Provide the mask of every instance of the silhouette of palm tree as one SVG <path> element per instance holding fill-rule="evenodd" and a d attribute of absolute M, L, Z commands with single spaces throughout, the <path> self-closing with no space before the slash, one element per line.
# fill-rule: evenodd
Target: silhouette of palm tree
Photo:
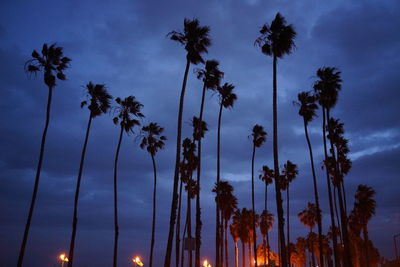
<path fill-rule="evenodd" d="M 87 106 L 90 112 L 89 114 L 89 118 L 84 141 L 81 157 L 77 180 L 74 202 L 74 206 L 71 238 L 69 251 L 68 258 L 68 267 L 73 267 L 74 254 L 75 240 L 76 235 L 78 218 L 77 217 L 78 207 L 78 203 L 81 181 L 87 145 L 91 126 L 92 119 L 103 114 L 107 113 L 111 107 L 110 102 L 112 98 L 108 93 L 104 84 L 94 84 L 90 81 L 86 86 L 87 100 L 81 102 L 81 107 Z"/>
<path fill-rule="evenodd" d="M 308 124 L 313 120 L 316 115 L 316 110 L 318 107 L 315 102 L 317 101 L 316 97 L 307 92 L 300 92 L 297 97 L 299 101 L 295 103 L 299 106 L 299 114 L 303 119 L 304 129 L 308 147 L 309 151 L 311 167 L 313 179 L 314 195 L 316 207 L 320 211 L 319 200 L 317 182 L 314 164 L 313 152 L 311 142 L 308 133 Z M 322 218 L 318 217 L 317 220 L 318 229 L 318 233 L 319 237 L 318 238 L 321 267 L 325 266 L 323 257 L 322 228 Z"/>
<path fill-rule="evenodd" d="M 235 254 L 235 267 L 236 267 L 240 266 L 238 264 L 239 258 L 238 253 L 239 255 L 238 248 L 239 234 L 238 225 L 234 222 L 232 222 L 230 226 L 230 232 L 234 242 Z"/>
<path fill-rule="evenodd" d="M 266 140 L 267 133 L 265 132 L 263 127 L 257 124 L 253 127 L 252 132 L 252 141 L 253 145 L 252 154 L 252 176 L 251 180 L 252 196 L 252 210 L 254 214 L 256 214 L 255 209 L 254 188 L 254 168 L 255 154 L 256 148 L 261 147 Z M 255 266 L 257 267 L 257 253 L 256 236 L 256 232 L 255 228 L 256 228 L 255 216 L 253 216 L 252 228 L 253 238 L 253 250 L 255 257 Z"/>
<path fill-rule="evenodd" d="M 152 267 L 153 259 L 153 254 L 155 238 L 156 209 L 156 195 L 157 175 L 155 158 L 155 154 L 164 147 L 164 142 L 167 138 L 165 136 L 161 135 L 164 129 L 164 128 L 160 127 L 157 123 L 151 123 L 143 127 L 142 128 L 142 140 L 140 146 L 142 149 L 146 149 L 150 154 L 152 161 L 154 177 L 153 200 L 152 225 L 151 243 L 150 247 L 149 266 Z"/>
<path fill-rule="evenodd" d="M 317 222 L 317 218 L 320 211 L 318 210 L 317 209 L 315 204 L 309 202 L 307 208 L 298 214 L 298 217 L 301 223 L 310 229 L 310 233 L 312 233 L 314 227 Z M 314 251 L 313 246 L 313 242 L 311 242 L 310 251 L 312 255 L 312 266 L 315 266 Z"/>
<path fill-rule="evenodd" d="M 222 108 L 232 108 L 237 98 L 236 94 L 232 92 L 235 87 L 233 84 L 225 83 L 217 88 L 219 99 L 219 107 L 220 105 L 218 119 L 217 142 L 217 177 L 216 182 L 218 183 L 220 180 L 220 149 L 221 145 L 220 138 L 221 127 L 222 113 Z M 219 221 L 220 223 L 218 201 L 216 201 L 216 259 L 216 266 L 219 267 L 220 265 L 220 255 L 219 251 L 220 247 L 220 228 Z"/>
<path fill-rule="evenodd" d="M 357 217 L 359 217 L 360 222 L 362 227 L 364 243 L 364 252 L 365 254 L 367 267 L 371 266 L 370 265 L 369 256 L 369 250 L 368 245 L 369 241 L 368 230 L 368 223 L 371 218 L 375 215 L 376 202 L 373 198 L 376 192 L 370 187 L 366 185 L 358 185 L 357 191 L 355 195 L 354 212 Z"/>
<path fill-rule="evenodd" d="M 185 18 L 184 23 L 184 28 L 183 32 L 171 31 L 168 35 L 173 41 L 177 41 L 185 47 L 186 52 L 186 64 L 181 91 L 178 116 L 177 134 L 176 155 L 173 189 L 169 229 L 164 266 L 165 267 L 170 267 L 171 262 L 172 246 L 178 202 L 178 197 L 177 190 L 178 192 L 179 174 L 180 154 L 183 108 L 186 85 L 190 64 L 194 64 L 205 63 L 201 55 L 208 52 L 207 48 L 212 44 L 209 38 L 209 27 L 199 25 L 199 21 L 196 19 L 190 20 Z"/>
<path fill-rule="evenodd" d="M 315 82 L 314 87 L 319 103 L 322 108 L 323 116 L 323 132 L 324 146 L 325 162 L 328 163 L 328 151 L 326 147 L 326 129 L 330 130 L 330 110 L 336 105 L 338 97 L 338 93 L 341 89 L 341 83 L 342 81 L 340 75 L 342 73 L 335 68 L 329 67 L 324 67 L 317 70 L 317 74 L 318 80 Z M 341 186 L 336 187 L 338 191 L 340 214 L 341 230 L 343 238 L 344 248 L 344 265 L 350 267 L 352 263 L 351 256 L 351 252 L 349 246 L 347 220 L 347 215 L 344 209 Z M 331 158 L 334 171 L 336 178 L 338 175 L 338 170 L 332 140 L 330 142 L 332 156 Z M 337 242 L 336 237 L 336 233 L 333 234 L 334 250 L 334 254 L 336 255 L 335 251 Z M 328 167 L 326 167 L 327 175 L 327 183 L 329 180 Z M 328 182 L 328 193 L 332 191 L 329 189 L 330 185 Z M 333 218 L 333 207 L 329 207 L 332 208 L 331 215 Z M 332 224 L 332 228 L 335 229 L 334 224 Z M 331 218 L 331 222 L 335 220 Z M 330 206 L 332 204 L 330 200 Z"/>
<path fill-rule="evenodd" d="M 245 208 L 241 209 L 243 210 L 238 209 L 235 213 L 233 217 L 233 226 L 234 224 L 236 228 L 237 226 L 238 235 L 242 245 L 242 266 L 246 266 L 245 251 L 245 244 L 248 243 L 249 238 L 249 221 L 248 223 L 249 218 L 248 213 L 249 211 Z"/>
<path fill-rule="evenodd" d="M 36 171 L 35 181 L 31 201 L 22 241 L 19 253 L 17 267 L 21 267 L 23 262 L 24 255 L 30 227 L 34 209 L 37 195 L 45 147 L 47 132 L 50 119 L 50 114 L 53 90 L 55 88 L 57 79 L 63 81 L 66 79 L 64 72 L 69 66 L 71 60 L 63 55 L 63 48 L 59 47 L 54 44 L 50 45 L 44 44 L 42 48 L 41 55 L 35 50 L 31 54 L 32 58 L 25 63 L 25 70 L 29 73 L 33 73 L 35 74 L 40 71 L 43 71 L 44 78 L 44 82 L 48 88 L 48 95 L 46 113 L 46 119 L 41 141 L 40 151 L 38 163 Z"/>
<path fill-rule="evenodd" d="M 270 252 L 269 235 L 269 231 L 272 230 L 273 224 L 275 220 L 273 214 L 271 213 L 267 210 L 263 210 L 263 211 L 260 217 L 260 230 L 262 234 L 263 238 L 263 244 L 265 249 L 266 246 L 267 250 L 267 254 L 266 254 L 264 249 L 264 263 L 268 262 L 269 265 L 270 261 Z M 268 261 L 265 261 L 267 257 Z"/>
<path fill-rule="evenodd" d="M 290 208 L 289 199 L 290 201 L 289 195 L 289 191 L 290 183 L 296 178 L 298 174 L 298 170 L 297 165 L 288 160 L 284 165 L 284 168 L 282 172 L 283 180 L 284 185 L 285 185 L 284 189 L 286 190 L 287 196 L 287 202 L 286 200 L 287 208 L 287 240 L 288 248 L 289 248 L 290 240 L 290 220 L 289 206 Z M 291 262 L 290 261 L 290 253 L 291 253 L 290 249 L 288 249 L 288 263 L 290 267 Z"/>
<path fill-rule="evenodd" d="M 141 125 L 139 120 L 145 116 L 141 112 L 142 104 L 136 100 L 135 96 L 129 96 L 124 99 L 118 98 L 114 99 L 118 105 L 114 110 L 117 114 L 113 119 L 114 124 L 120 126 L 120 132 L 116 152 L 115 156 L 114 169 L 114 225 L 115 229 L 114 242 L 113 263 L 113 267 L 117 267 L 118 247 L 119 228 L 118 221 L 118 210 L 117 187 L 117 177 L 118 163 L 120 148 L 124 131 L 128 134 L 132 132 L 134 127 Z"/>
<path fill-rule="evenodd" d="M 260 47 L 263 54 L 273 57 L 273 138 L 274 170 L 276 182 L 278 181 L 279 177 L 278 143 L 278 131 L 277 126 L 278 122 L 277 113 L 277 80 L 276 76 L 277 70 L 277 59 L 282 57 L 286 54 L 290 54 L 293 50 L 294 46 L 294 40 L 296 36 L 296 33 L 291 25 L 286 25 L 286 19 L 279 13 L 277 13 L 270 26 L 266 24 L 260 29 L 261 36 L 256 40 L 256 44 Z M 282 257 L 282 266 L 287 267 L 287 259 L 285 249 L 284 220 L 283 214 L 282 197 L 278 184 L 276 183 L 275 186 L 278 220 L 279 240 L 281 245 L 280 248 L 280 253 Z"/>

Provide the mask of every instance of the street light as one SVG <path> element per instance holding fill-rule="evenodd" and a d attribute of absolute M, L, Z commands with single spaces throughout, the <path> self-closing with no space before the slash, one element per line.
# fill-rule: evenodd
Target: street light
<path fill-rule="evenodd" d="M 141 262 L 140 257 L 136 256 L 137 257 L 132 258 L 132 260 L 134 264 L 135 267 L 137 266 L 141 266 L 145 265 Z"/>
<path fill-rule="evenodd" d="M 64 263 L 69 261 L 68 258 L 67 258 L 65 253 L 61 253 L 63 254 L 60 254 L 59 259 L 61 262 L 61 267 L 64 267 Z"/>
<path fill-rule="evenodd" d="M 203 265 L 203 267 L 212 267 L 208 262 L 207 260 L 204 260 Z"/>

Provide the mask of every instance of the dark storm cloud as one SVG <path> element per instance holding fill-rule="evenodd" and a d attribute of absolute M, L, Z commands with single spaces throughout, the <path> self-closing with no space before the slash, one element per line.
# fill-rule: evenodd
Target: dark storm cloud
<path fill-rule="evenodd" d="M 238 100 L 233 110 L 223 110 L 222 133 L 222 178 L 232 182 L 241 207 L 250 207 L 251 142 L 248 137 L 254 124 L 262 124 L 269 134 L 265 146 L 256 151 L 256 175 L 264 164 L 272 165 L 272 59 L 261 54 L 253 44 L 263 23 L 270 22 L 278 10 L 296 27 L 298 36 L 294 53 L 279 61 L 278 69 L 280 136 L 280 164 L 289 159 L 299 165 L 300 174 L 291 187 L 291 219 L 294 237 L 306 233 L 295 216 L 313 199 L 309 191 L 312 184 L 302 121 L 297 114 L 298 108 L 292 104 L 299 91 L 312 90 L 316 69 L 322 66 L 336 66 L 342 71 L 343 87 L 338 105 L 331 113 L 345 123 L 346 135 L 351 141 L 353 168 L 348 178 L 347 202 L 351 208 L 356 186 L 361 183 L 373 186 L 377 192 L 377 216 L 371 221 L 371 236 L 384 256 L 393 257 L 389 241 L 399 223 L 399 200 L 394 183 L 397 179 L 400 137 L 398 106 L 399 33 L 399 4 L 395 2 L 366 1 L 361 3 L 338 1 L 323 5 L 318 1 L 246 1 L 133 1 L 77 1 L 59 2 L 55 8 L 51 2 L 2 2 L 0 21 L 0 106 L 4 112 L 0 116 L 2 123 L 0 145 L 0 208 L 5 217 L 1 219 L 0 246 L 6 266 L 14 265 L 31 192 L 44 116 L 47 93 L 40 75 L 27 77 L 22 68 L 33 48 L 40 50 L 43 42 L 57 42 L 73 60 L 67 74 L 68 79 L 55 89 L 42 178 L 26 259 L 33 266 L 51 266 L 57 253 L 67 249 L 70 231 L 73 195 L 78 164 L 88 112 L 78 107 L 84 96 L 84 85 L 89 81 L 106 84 L 111 94 L 122 97 L 133 94 L 144 104 L 145 122 L 156 121 L 164 126 L 168 139 L 165 150 L 156 155 L 159 172 L 156 265 L 161 265 L 164 252 L 171 197 L 178 101 L 185 60 L 183 48 L 165 37 L 170 30 L 181 30 L 183 18 L 198 17 L 202 24 L 210 25 L 213 44 L 206 58 L 218 58 L 225 73 L 225 81 L 235 83 Z M 112 168 L 118 132 L 110 114 L 94 120 L 88 147 L 82 187 L 76 266 L 92 266 L 100 254 L 105 267 L 110 261 L 113 230 L 112 211 Z M 146 256 L 150 232 L 152 177 L 151 161 L 147 152 L 140 150 L 134 136 L 124 136 L 120 165 L 121 264 L 135 252 Z M 218 101 L 216 95 L 207 92 L 205 118 L 209 126 L 203 149 L 203 201 L 205 255 L 213 255 L 214 214 L 212 189 L 214 182 Z M 201 66 L 193 66 L 190 72 L 185 105 L 183 136 L 191 137 L 190 119 L 199 112 L 201 82 L 196 79 L 193 70 Z M 310 134 L 314 147 L 321 195 L 326 196 L 326 179 L 321 168 L 322 154 L 321 117 L 310 124 Z M 261 209 L 264 189 L 257 176 L 256 199 Z M 326 197 L 322 197 L 325 230 L 328 225 L 328 205 Z M 269 207 L 275 210 L 273 187 L 269 187 Z M 389 227 L 382 229 L 385 222 Z"/>

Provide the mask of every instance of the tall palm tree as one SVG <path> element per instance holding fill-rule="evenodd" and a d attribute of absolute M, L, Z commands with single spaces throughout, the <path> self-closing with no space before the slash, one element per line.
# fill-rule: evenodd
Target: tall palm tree
<path fill-rule="evenodd" d="M 211 45 L 211 41 L 209 37 L 209 32 L 210 30 L 208 26 L 201 26 L 197 19 L 190 20 L 185 18 L 184 23 L 184 28 L 183 32 L 172 31 L 168 35 L 173 41 L 177 41 L 185 47 L 186 53 L 186 65 L 182 85 L 178 115 L 177 132 L 176 157 L 174 175 L 173 192 L 170 217 L 170 221 L 167 245 L 164 263 L 164 267 L 170 267 L 172 250 L 172 246 L 178 202 L 178 194 L 179 172 L 181 139 L 183 108 L 186 85 L 190 64 L 196 65 L 200 63 L 204 63 L 204 59 L 202 58 L 202 54 L 207 53 L 207 48 Z"/>
<path fill-rule="evenodd" d="M 299 105 L 299 115 L 303 118 L 303 122 L 305 134 L 306 139 L 309 151 L 311 167 L 313 179 L 314 195 L 315 202 L 317 210 L 320 210 L 319 201 L 317 182 L 314 164 L 313 152 L 311 142 L 308 133 L 308 124 L 313 120 L 316 115 L 316 110 L 318 107 L 316 103 L 316 97 L 307 92 L 302 92 L 297 95 L 298 100 L 297 104 Z M 318 213 L 317 224 L 318 228 L 318 232 L 319 252 L 320 252 L 319 256 L 321 260 L 321 267 L 324 267 L 323 251 L 322 230 L 322 218 L 320 217 L 321 213 Z"/>
<path fill-rule="evenodd" d="M 298 217 L 301 223 L 310 229 L 310 233 L 312 233 L 314 227 L 317 222 L 318 212 L 321 212 L 319 211 L 318 211 L 315 204 L 309 202 L 307 208 L 298 214 Z M 313 245 L 311 242 L 310 251 L 311 249 L 312 259 L 312 265 L 315 266 L 314 252 Z"/>
<path fill-rule="evenodd" d="M 267 133 L 265 131 L 263 127 L 263 126 L 256 124 L 257 125 L 253 126 L 251 137 L 252 136 L 253 149 L 252 147 L 252 162 L 251 160 L 252 167 L 251 165 L 252 171 L 251 185 L 252 193 L 252 208 L 253 214 L 256 214 L 255 209 L 254 188 L 254 168 L 255 154 L 256 148 L 257 148 L 261 147 L 266 140 Z M 252 228 L 253 240 L 253 252 L 255 256 L 255 266 L 257 267 L 257 256 L 256 258 L 257 253 L 256 236 L 256 232 L 255 228 L 256 228 L 255 216 L 253 216 Z"/>
<path fill-rule="evenodd" d="M 76 235 L 78 218 L 77 217 L 78 207 L 78 203 L 81 181 L 87 145 L 91 126 L 92 119 L 108 112 L 111 106 L 109 101 L 113 98 L 108 93 L 104 84 L 94 84 L 90 81 L 86 86 L 87 100 L 81 102 L 81 107 L 88 106 L 89 111 L 89 117 L 82 151 L 81 156 L 80 163 L 77 180 L 74 202 L 74 206 L 72 228 L 71 240 L 70 242 L 68 267 L 73 267 L 74 254 L 75 240 Z"/>
<path fill-rule="evenodd" d="M 224 74 L 223 72 L 219 70 L 219 62 L 215 60 L 207 60 L 205 63 L 205 68 L 196 70 L 198 79 L 201 79 L 203 82 L 202 95 L 200 109 L 199 117 L 199 121 L 203 121 L 204 103 L 206 91 L 207 90 L 215 91 L 219 86 L 221 80 Z M 201 143 L 202 137 L 197 139 L 198 155 L 197 182 L 198 190 L 199 194 L 196 195 L 196 266 L 200 266 L 200 257 L 201 235 L 201 215 L 200 200 L 201 170 Z M 199 124 L 198 127 L 200 132 L 202 132 L 202 124 Z"/>
<path fill-rule="evenodd" d="M 45 125 L 42 136 L 38 164 L 37 166 L 35 180 L 32 197 L 23 237 L 19 253 L 17 267 L 22 266 L 25 250 L 29 232 L 34 209 L 37 195 L 45 147 L 48 126 L 50 119 L 50 114 L 53 90 L 55 88 L 57 79 L 62 81 L 66 79 L 64 72 L 69 66 L 70 58 L 63 56 L 63 47 L 58 47 L 54 44 L 50 45 L 44 44 L 40 55 L 35 49 L 32 53 L 32 58 L 25 63 L 25 68 L 28 73 L 36 73 L 43 70 L 44 78 L 44 82 L 48 88 L 48 94 Z"/>
<path fill-rule="evenodd" d="M 266 247 L 267 249 L 267 257 L 264 250 L 264 263 L 268 262 L 269 265 L 270 261 L 270 254 L 269 235 L 269 231 L 272 230 L 273 224 L 275 220 L 273 214 L 271 213 L 267 210 L 263 210 L 263 211 L 260 217 L 260 230 L 262 234 L 263 238 L 263 244 L 265 249 Z M 266 257 L 268 260 L 269 261 L 266 261 Z"/>
<path fill-rule="evenodd" d="M 354 209 L 356 216 L 358 216 L 362 226 L 363 235 L 364 243 L 364 248 L 366 260 L 367 267 L 369 267 L 369 250 L 368 246 L 369 242 L 368 231 L 368 223 L 371 218 L 375 215 L 376 202 L 373 198 L 376 192 L 370 187 L 366 185 L 359 185 L 356 193 L 355 198 Z"/>
<path fill-rule="evenodd" d="M 290 198 L 289 197 L 289 193 L 290 183 L 296 178 L 298 174 L 298 170 L 297 165 L 288 160 L 284 165 L 283 171 L 282 172 L 283 180 L 284 182 L 287 195 L 287 202 L 286 200 L 287 208 L 287 241 L 288 249 L 289 247 L 290 241 L 290 224 L 289 217 L 290 219 L 289 206 L 289 202 Z M 290 267 L 290 249 L 289 249 L 288 250 L 288 264 Z"/>
<path fill-rule="evenodd" d="M 156 211 L 156 195 L 157 175 L 155 157 L 156 153 L 164 147 L 164 142 L 167 138 L 161 134 L 165 130 L 156 123 L 153 122 L 148 125 L 142 127 L 142 139 L 140 147 L 147 150 L 151 157 L 153 167 L 154 181 L 153 196 L 152 229 L 150 251 L 149 262 L 149 266 L 152 267 L 153 257 L 153 253 L 155 238 L 155 233 Z"/>
<path fill-rule="evenodd" d="M 188 232 L 188 236 L 190 245 L 191 247 L 192 244 L 191 239 L 192 241 L 191 230 L 191 199 L 193 199 L 196 197 L 197 191 L 198 188 L 195 180 L 191 178 L 187 181 L 185 188 L 187 192 L 187 219 L 188 227 L 187 225 Z M 190 247 L 188 260 L 189 262 L 188 266 L 190 267 L 194 266 L 192 264 L 192 248 Z"/>
<path fill-rule="evenodd" d="M 245 208 L 241 209 L 243 210 L 237 209 L 233 217 L 233 223 L 238 229 L 238 233 L 242 246 L 242 267 L 246 266 L 245 249 L 245 244 L 248 243 L 249 238 L 248 219 L 249 219 L 248 215 L 249 211 Z"/>
<path fill-rule="evenodd" d="M 329 163 L 326 139 L 326 129 L 330 129 L 329 125 L 330 117 L 330 110 L 336 105 L 339 91 L 341 90 L 341 72 L 332 67 L 324 67 L 317 70 L 317 75 L 318 79 L 314 84 L 314 90 L 316 93 L 319 103 L 322 108 L 323 116 L 323 138 L 324 144 L 325 164 Z M 339 205 L 341 217 L 341 228 L 344 246 L 344 261 L 345 267 L 349 266 L 350 267 L 352 263 L 351 256 L 351 252 L 349 246 L 347 223 L 347 215 L 344 209 L 341 186 L 337 187 L 339 199 Z M 339 266 L 336 263 L 337 255 L 336 248 L 337 242 L 336 233 L 334 233 L 333 237 L 335 261 L 336 266 Z M 332 229 L 336 229 L 334 221 L 334 214 L 332 204 L 332 200 L 330 200 L 331 217 Z M 332 158 L 335 176 L 338 176 L 338 168 L 337 170 L 335 155 L 332 154 Z M 326 166 L 326 170 L 328 187 L 328 194 L 331 195 L 330 184 L 329 179 L 328 166 Z M 330 152 L 334 153 L 332 140 L 330 143 L 331 147 Z"/>
<path fill-rule="evenodd" d="M 270 25 L 264 24 L 260 31 L 261 35 L 256 41 L 256 42 L 261 48 L 263 54 L 273 57 L 273 146 L 275 179 L 278 181 L 280 173 L 279 171 L 278 148 L 278 134 L 277 99 L 277 80 L 276 76 L 277 70 L 277 62 L 278 58 L 282 58 L 285 54 L 290 54 L 294 48 L 294 40 L 296 36 L 296 33 L 291 25 L 287 25 L 284 17 L 278 12 Z M 281 245 L 280 249 L 280 253 L 282 257 L 282 266 L 287 267 L 287 259 L 285 249 L 284 220 L 281 192 L 277 183 L 276 182 L 275 186 L 278 220 L 279 240 Z"/>
<path fill-rule="evenodd" d="M 221 146 L 220 137 L 221 128 L 222 112 L 223 108 L 232 108 L 237 98 L 236 94 L 232 92 L 235 87 L 233 84 L 225 83 L 217 88 L 219 99 L 219 107 L 220 105 L 218 119 L 217 142 L 217 176 L 216 183 L 220 182 L 220 150 Z M 218 201 L 216 201 L 216 243 L 215 247 L 216 259 L 216 266 L 219 267 L 220 265 L 220 256 L 219 258 L 220 253 L 218 253 L 220 246 L 220 239 L 221 241 L 220 232 L 220 227 L 219 222 L 220 224 Z"/>
<path fill-rule="evenodd" d="M 114 109 L 117 115 L 113 119 L 114 124 L 120 126 L 120 130 L 115 157 L 114 168 L 114 226 L 115 230 L 114 239 L 113 266 L 113 267 L 117 267 L 118 249 L 119 226 L 118 221 L 118 199 L 117 180 L 118 162 L 120 149 L 123 135 L 124 131 L 128 134 L 133 132 L 133 127 L 141 125 L 139 120 L 145 116 L 141 112 L 143 105 L 139 102 L 138 102 L 134 96 L 129 96 L 124 99 L 118 98 L 114 99 L 118 105 Z"/>

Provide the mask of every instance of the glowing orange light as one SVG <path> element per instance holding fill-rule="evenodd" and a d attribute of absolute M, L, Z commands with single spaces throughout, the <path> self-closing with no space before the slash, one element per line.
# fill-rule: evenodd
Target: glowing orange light
<path fill-rule="evenodd" d="M 208 260 L 204 260 L 203 265 L 205 267 L 211 267 L 211 266 L 208 262 Z"/>
<path fill-rule="evenodd" d="M 67 258 L 65 253 L 61 253 L 63 254 L 60 254 L 59 259 L 63 262 L 68 262 L 69 261 L 68 258 Z"/>
<path fill-rule="evenodd" d="M 132 258 L 133 263 L 134 263 L 140 266 L 141 266 L 145 265 L 141 262 L 140 257 L 136 256 L 137 257 Z"/>

